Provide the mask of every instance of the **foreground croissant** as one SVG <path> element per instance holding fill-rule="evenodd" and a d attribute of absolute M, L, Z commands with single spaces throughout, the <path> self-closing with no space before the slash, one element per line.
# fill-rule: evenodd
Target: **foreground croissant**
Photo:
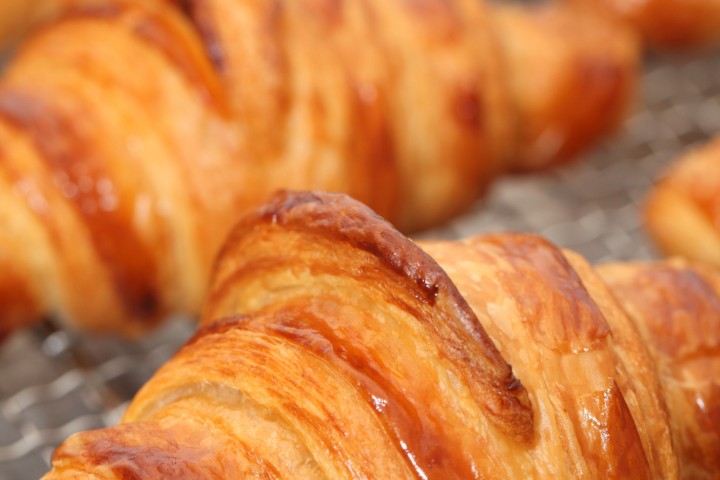
<path fill-rule="evenodd" d="M 46 314 L 57 314 L 86 329 L 138 334 L 175 312 L 198 313 L 212 259 L 239 211 L 256 204 L 279 187 L 344 191 L 368 204 L 406 231 L 438 223 L 470 205 L 501 170 L 542 167 L 576 153 L 618 122 L 634 88 L 636 50 L 631 38 L 594 19 L 572 20 L 561 10 L 550 9 L 537 17 L 516 9 L 502 10 L 495 21 L 480 0 L 324 0 L 262 1 L 62 0 L 79 5 L 23 43 L 0 84 L 0 335 Z"/>
<path fill-rule="evenodd" d="M 677 263 L 609 265 L 596 272 L 576 254 L 563 252 L 538 237 L 513 234 L 479 237 L 460 242 L 428 243 L 418 247 L 357 202 L 336 194 L 281 194 L 237 225 L 218 260 L 199 332 L 137 395 L 119 426 L 74 435 L 54 454 L 53 469 L 44 479 L 78 478 L 301 478 L 453 479 L 482 478 L 719 478 L 720 441 L 720 327 L 719 277 L 714 272 Z"/>

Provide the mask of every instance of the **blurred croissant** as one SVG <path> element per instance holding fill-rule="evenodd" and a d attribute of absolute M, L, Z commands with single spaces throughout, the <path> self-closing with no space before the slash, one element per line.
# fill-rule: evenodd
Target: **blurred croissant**
<path fill-rule="evenodd" d="M 468 207 L 502 170 L 532 168 L 565 160 L 611 129 L 621 118 L 635 84 L 636 47 L 631 37 L 601 21 L 567 22 L 559 8 L 539 15 L 511 9 L 493 15 L 477 0 L 315 0 L 243 2 L 239 0 L 165 1 L 110 0 L 77 5 L 30 37 L 12 60 L 0 85 L 0 335 L 46 314 L 55 314 L 89 330 L 138 334 L 175 312 L 196 313 L 202 302 L 212 259 L 239 212 L 254 205 L 279 188 L 310 188 L 345 192 L 365 202 L 407 232 L 436 224 Z M 532 43 L 515 43 L 515 29 L 532 33 Z M 529 61 L 536 46 L 549 49 Z M 577 41 L 558 41 L 570 32 Z"/>
<path fill-rule="evenodd" d="M 454 242 L 414 244 L 361 204 L 337 194 L 284 193 L 237 224 L 217 261 L 199 332 L 139 392 L 118 426 L 73 435 L 55 452 L 48 480 L 71 478 L 209 478 L 458 479 L 557 478 L 562 479 L 719 478 L 720 440 L 720 277 L 713 271 L 677 263 L 607 265 L 596 273 L 579 255 L 561 251 L 535 235 L 493 235 Z"/>
<path fill-rule="evenodd" d="M 69 5 L 72 0 L 24 0 L 18 1 L 7 0 L 0 3 L 0 51 L 19 38 L 34 26 L 54 17 L 61 10 Z"/>
<path fill-rule="evenodd" d="M 651 190 L 646 201 L 644 212 L 646 230 L 662 252 L 708 263 L 720 268 L 720 138 L 707 145 L 691 150 L 671 166 Z"/>
<path fill-rule="evenodd" d="M 720 41 L 720 0 L 569 0 L 569 2 L 591 7 L 602 13 L 618 19 L 622 21 L 638 31 L 646 42 L 653 47 L 667 49 L 693 49 L 717 45 Z"/>

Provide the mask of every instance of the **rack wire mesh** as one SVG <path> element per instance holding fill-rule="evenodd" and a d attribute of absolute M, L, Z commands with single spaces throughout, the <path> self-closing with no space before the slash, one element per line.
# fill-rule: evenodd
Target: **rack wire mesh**
<path fill-rule="evenodd" d="M 592 261 L 652 258 L 655 254 L 643 233 L 639 210 L 646 191 L 665 166 L 683 151 L 706 140 L 720 129 L 720 53 L 691 58 L 648 58 L 644 71 L 643 89 L 636 109 L 619 132 L 579 163 L 544 174 L 506 178 L 498 182 L 488 198 L 478 203 L 473 210 L 440 229 L 424 233 L 423 237 L 457 238 L 490 231 L 531 231 L 540 233 L 561 246 L 577 250 Z M 0 480 L 25 480 L 38 478 L 47 470 L 52 449 L 73 432 L 115 424 L 128 401 L 157 368 L 169 358 L 194 330 L 191 322 L 174 318 L 160 331 L 137 343 L 131 343 L 56 330 L 49 324 L 17 334 L 0 347 Z"/>

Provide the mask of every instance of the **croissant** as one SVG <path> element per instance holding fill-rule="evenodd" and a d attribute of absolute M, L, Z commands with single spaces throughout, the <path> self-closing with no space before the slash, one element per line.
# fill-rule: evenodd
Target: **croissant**
<path fill-rule="evenodd" d="M 617 264 L 600 266 L 599 272 L 635 322 L 642 337 L 648 347 L 664 390 L 674 443 L 684 478 L 720 478 L 720 411 L 717 402 L 720 397 L 720 379 L 717 374 L 720 368 L 720 329 L 718 325 L 720 302 L 720 277 L 716 270 L 701 264 L 689 264 L 685 261 L 674 260 L 653 264 Z"/>
<path fill-rule="evenodd" d="M 506 60 L 506 74 L 511 86 L 513 105 L 522 121 L 516 125 L 516 147 L 509 168 L 515 171 L 531 171 L 565 163 L 574 159 L 598 138 L 599 134 L 613 131 L 626 114 L 627 106 L 633 104 L 636 79 L 628 76 L 638 55 L 638 42 L 632 30 L 619 25 L 603 21 L 581 9 L 555 5 L 529 5 L 497 4 L 492 11 L 493 22 L 500 32 L 498 36 L 503 56 Z M 608 49 L 603 55 L 598 51 L 599 46 Z"/>
<path fill-rule="evenodd" d="M 7 47 L 10 44 L 15 41 L 32 27 L 52 17 L 72 0 L 35 0 L 31 1 L 7 1 L 0 3 L 0 50 Z"/>
<path fill-rule="evenodd" d="M 363 205 L 340 194 L 284 192 L 245 218 L 233 229 L 217 260 L 199 331 L 138 393 L 118 426 L 73 435 L 55 453 L 47 480 L 70 478 L 409 478 L 419 479 L 492 478 L 718 478 L 720 442 L 718 371 L 720 304 L 718 274 L 679 263 L 608 265 L 597 272 L 575 253 L 561 251 L 536 235 L 492 235 L 454 242 L 413 243 Z"/>
<path fill-rule="evenodd" d="M 493 21 L 485 5 L 477 0 L 269 1 L 211 0 L 199 2 L 108 0 L 71 8 L 24 43 L 0 82 L 0 240 L 0 335 L 50 313 L 88 330 L 140 334 L 174 312 L 195 314 L 202 304 L 211 262 L 238 213 L 257 204 L 280 187 L 344 191 L 369 205 L 407 232 L 440 222 L 472 204 L 498 172 L 510 168 L 517 138 L 530 142 L 546 127 L 554 141 L 542 148 L 545 162 L 579 150 L 617 121 L 634 86 L 636 51 L 631 37 L 618 36 L 590 51 L 584 40 L 551 54 L 543 86 L 505 80 L 507 72 L 525 77 L 522 67 L 512 65 L 529 57 L 517 44 L 503 50 L 497 37 L 510 37 L 514 27 L 531 21 Z M 578 78 L 587 80 L 580 95 L 590 105 L 604 105 L 603 113 L 559 105 L 553 87 L 577 86 Z M 558 37 L 563 22 L 546 22 L 533 34 L 538 39 Z M 607 23 L 587 21 L 582 38 L 607 36 Z"/>
<path fill-rule="evenodd" d="M 569 0 L 569 2 L 591 7 L 602 13 L 621 20 L 638 31 L 648 44 L 657 48 L 670 49 L 694 49 L 716 45 L 720 39 L 720 0 L 634 0 L 630 1 L 616 0 Z"/>
<path fill-rule="evenodd" d="M 688 152 L 679 160 L 672 164 L 650 191 L 645 202 L 644 215 L 646 231 L 661 251 L 669 255 L 676 255 L 720 266 L 720 232 L 718 232 L 718 218 L 720 218 L 720 206 L 717 199 L 720 188 L 720 164 L 717 160 L 720 155 L 720 140 L 716 140 L 706 145 Z"/>

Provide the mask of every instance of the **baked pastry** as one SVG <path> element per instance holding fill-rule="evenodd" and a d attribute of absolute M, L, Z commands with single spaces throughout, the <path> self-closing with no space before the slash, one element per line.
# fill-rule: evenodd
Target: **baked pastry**
<path fill-rule="evenodd" d="M 638 49 L 638 41 L 633 30 L 602 20 L 582 9 L 554 4 L 527 5 L 509 4 L 496 4 L 492 10 L 493 22 L 500 32 L 498 36 L 512 93 L 513 105 L 522 121 L 517 123 L 516 131 L 517 145 L 510 168 L 514 171 L 536 170 L 568 162 L 575 159 L 602 135 L 612 132 L 626 115 L 630 105 L 634 103 Z"/>
<path fill-rule="evenodd" d="M 720 411 L 717 403 L 720 398 L 720 329 L 718 325 L 720 314 L 720 274 L 713 268 L 676 259 L 659 263 L 602 265 L 597 271 L 611 288 L 635 322 L 652 356 L 665 396 L 674 443 L 684 478 L 712 479 L 720 477 Z"/>
<path fill-rule="evenodd" d="M 0 213 L 0 335 L 52 313 L 88 330 L 140 334 L 174 312 L 195 314 L 201 306 L 212 258 L 240 211 L 258 203 L 279 187 L 343 191 L 366 203 L 407 232 L 439 223 L 474 203 L 498 173 L 510 169 L 517 138 L 532 139 L 548 118 L 549 129 L 564 136 L 576 151 L 606 131 L 624 105 L 634 83 L 634 43 L 598 45 L 595 55 L 569 46 L 563 60 L 547 66 L 573 70 L 586 54 L 617 72 L 612 82 L 588 82 L 581 98 L 605 98 L 609 123 L 596 114 L 582 127 L 571 110 L 541 98 L 567 86 L 564 74 L 552 75 L 538 92 L 522 93 L 528 84 L 508 81 L 506 72 L 523 72 L 514 62 L 523 62 L 529 55 L 516 51 L 503 57 L 498 37 L 512 34 L 513 22 L 494 22 L 484 3 L 476 0 L 386 1 L 298 1 L 288 2 L 109 0 L 73 7 L 24 43 L 0 81 Z M 605 24 L 588 22 L 585 30 L 605 35 Z M 563 35 L 559 27 L 547 26 L 537 36 Z M 555 161 L 545 148 L 542 162 Z M 524 115 L 537 115 L 540 120 L 526 121 Z M 525 123 L 532 127 L 516 138 Z"/>
<path fill-rule="evenodd" d="M 592 7 L 603 13 L 621 20 L 637 30 L 648 44 L 657 48 L 670 49 L 694 49 L 716 45 L 720 39 L 720 0 L 569 0 L 572 2 Z"/>
<path fill-rule="evenodd" d="M 693 335 L 708 327 L 717 332 L 720 308 L 715 279 L 684 297 L 685 283 L 663 275 L 655 282 L 654 266 L 617 272 L 610 266 L 602 271 L 616 289 L 639 291 L 617 297 L 584 260 L 533 235 L 494 235 L 455 242 L 414 244 L 364 206 L 338 194 L 284 193 L 240 222 L 232 232 L 216 264 L 200 330 L 140 391 L 118 426 L 75 435 L 56 451 L 48 480 L 94 475 L 99 478 L 379 478 L 703 478 L 702 472 L 717 476 L 716 454 L 686 462 L 686 435 L 696 424 L 717 441 L 717 364 L 704 359 L 717 354 L 717 341 L 703 342 Z M 692 304 L 709 312 L 697 323 L 668 325 L 654 316 L 657 310 L 691 312 Z M 682 382 L 682 395 L 675 390 L 674 375 L 691 371 L 695 381 Z M 663 348 L 674 344 L 681 356 L 665 355 Z M 693 364 L 693 350 L 701 354 L 702 369 Z M 658 302 L 638 300 L 656 291 Z M 678 333 L 678 337 L 652 337 L 664 331 Z M 690 409 L 688 398 L 707 407 Z"/>
<path fill-rule="evenodd" d="M 15 40 L 29 28 L 48 16 L 52 16 L 52 12 L 61 0 L 39 0 L 34 2 L 22 1 L 8 1 L 0 3 L 0 51 L 7 47 L 9 43 Z"/>
<path fill-rule="evenodd" d="M 646 230 L 659 249 L 666 254 L 702 261 L 720 267 L 720 233 L 717 228 L 720 217 L 720 205 L 717 200 L 720 184 L 720 140 L 716 140 L 704 146 L 690 151 L 669 168 L 650 191 L 645 203 L 644 216 Z"/>
<path fill-rule="evenodd" d="M 99 3 L 104 0 L 23 0 L 19 1 L 9 0 L 0 3 L 0 53 L 6 52 L 13 44 L 19 40 L 32 29 L 58 16 L 65 9 L 83 4 Z"/>

